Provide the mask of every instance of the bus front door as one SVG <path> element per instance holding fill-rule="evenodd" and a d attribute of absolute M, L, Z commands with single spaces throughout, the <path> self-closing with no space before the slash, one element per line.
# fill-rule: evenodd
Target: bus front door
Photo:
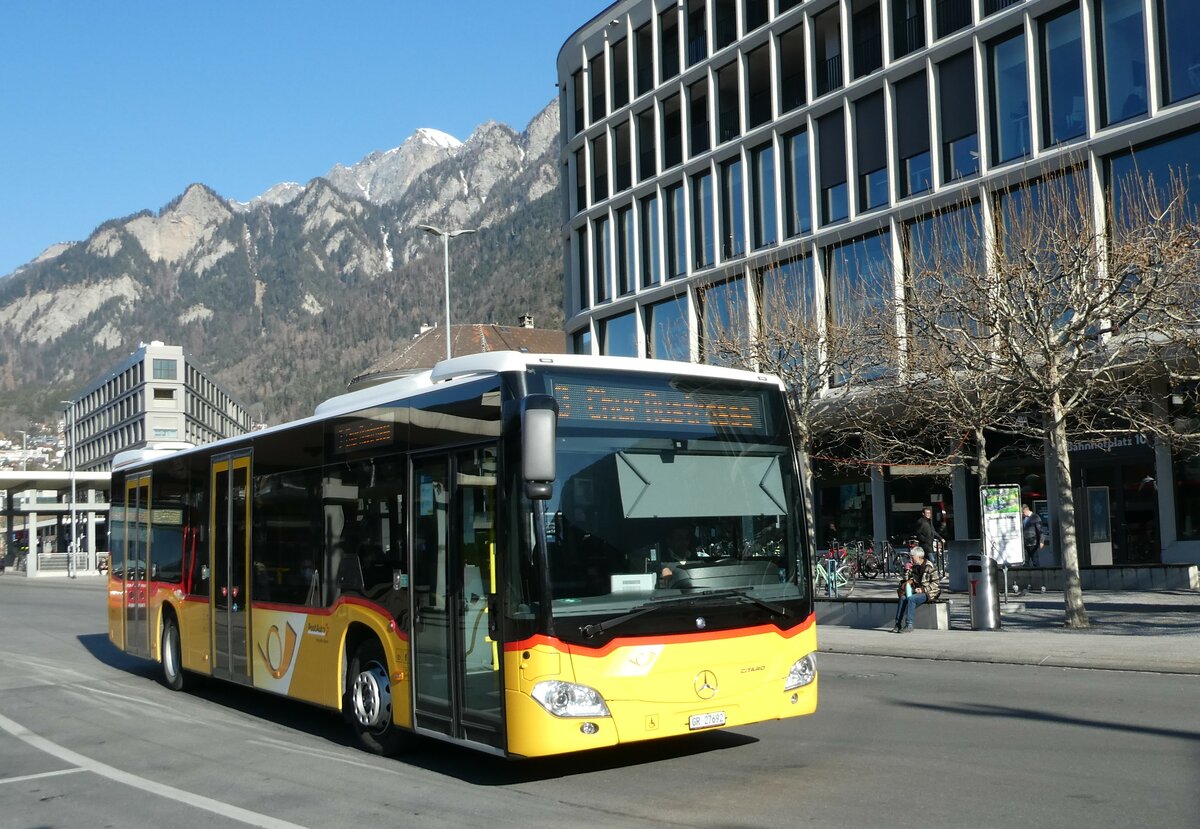
<path fill-rule="evenodd" d="M 124 591 L 125 631 L 125 649 L 128 653 L 149 658 L 149 635 L 147 613 L 147 586 L 151 480 L 149 475 L 126 478 L 125 543 Z"/>
<path fill-rule="evenodd" d="M 413 526 L 412 653 L 415 697 L 414 718 L 417 728 L 500 749 L 504 743 L 501 709 L 502 685 L 498 648 L 491 635 L 495 588 L 495 527 L 496 447 L 492 445 L 443 455 L 421 457 L 413 461 Z"/>
<path fill-rule="evenodd" d="M 249 624 L 250 598 L 248 594 L 250 558 L 249 554 L 250 506 L 249 494 L 250 455 L 244 454 L 215 456 L 211 462 L 210 539 L 213 676 L 247 684 L 251 681 Z"/>

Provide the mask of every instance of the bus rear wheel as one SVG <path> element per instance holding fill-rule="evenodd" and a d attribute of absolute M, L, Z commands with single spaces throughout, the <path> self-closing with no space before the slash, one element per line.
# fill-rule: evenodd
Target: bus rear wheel
<path fill-rule="evenodd" d="M 360 746 L 368 752 L 385 756 L 395 754 L 407 749 L 411 737 L 393 723 L 392 685 L 383 648 L 375 638 L 369 638 L 358 646 L 349 664 L 344 705 L 345 715 L 355 732 Z"/>
<path fill-rule="evenodd" d="M 185 691 L 191 684 L 188 674 L 182 669 L 180 635 L 178 625 L 173 618 L 168 617 L 164 621 L 161 634 L 160 651 L 162 670 L 162 678 L 165 685 L 173 691 Z"/>

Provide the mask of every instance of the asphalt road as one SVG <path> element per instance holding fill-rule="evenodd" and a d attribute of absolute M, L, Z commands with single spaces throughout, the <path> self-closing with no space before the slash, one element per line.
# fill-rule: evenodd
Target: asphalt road
<path fill-rule="evenodd" d="M 337 715 L 215 682 L 194 693 L 174 694 L 156 682 L 157 666 L 115 652 L 104 634 L 103 585 L 97 580 L 29 582 L 11 574 L 0 577 L 0 827 L 279 826 L 588 827 L 867 827 L 1194 826 L 1200 823 L 1200 677 L 1191 677 L 822 654 L 820 710 L 814 717 L 551 761 L 509 762 L 432 742 L 403 759 L 377 759 L 353 748 Z"/>

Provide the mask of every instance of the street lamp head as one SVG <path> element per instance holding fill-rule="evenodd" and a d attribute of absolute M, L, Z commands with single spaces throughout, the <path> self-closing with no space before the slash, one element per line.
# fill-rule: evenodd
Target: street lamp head
<path fill-rule="evenodd" d="M 459 229 L 450 232 L 449 235 L 452 239 L 453 238 L 463 235 L 477 232 L 476 229 Z"/>
<path fill-rule="evenodd" d="M 420 224 L 416 226 L 422 230 L 433 235 L 442 236 L 447 234 L 438 227 L 427 224 Z"/>

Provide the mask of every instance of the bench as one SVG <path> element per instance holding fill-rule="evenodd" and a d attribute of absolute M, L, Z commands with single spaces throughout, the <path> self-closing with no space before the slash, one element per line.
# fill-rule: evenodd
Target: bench
<path fill-rule="evenodd" d="M 833 625 L 864 629 L 890 629 L 895 623 L 898 601 L 887 597 L 871 597 L 834 599 L 817 596 L 815 600 L 816 617 L 818 625 Z M 952 601 L 943 601 L 919 605 L 915 615 L 914 627 L 919 629 L 950 630 L 950 609 Z"/>

